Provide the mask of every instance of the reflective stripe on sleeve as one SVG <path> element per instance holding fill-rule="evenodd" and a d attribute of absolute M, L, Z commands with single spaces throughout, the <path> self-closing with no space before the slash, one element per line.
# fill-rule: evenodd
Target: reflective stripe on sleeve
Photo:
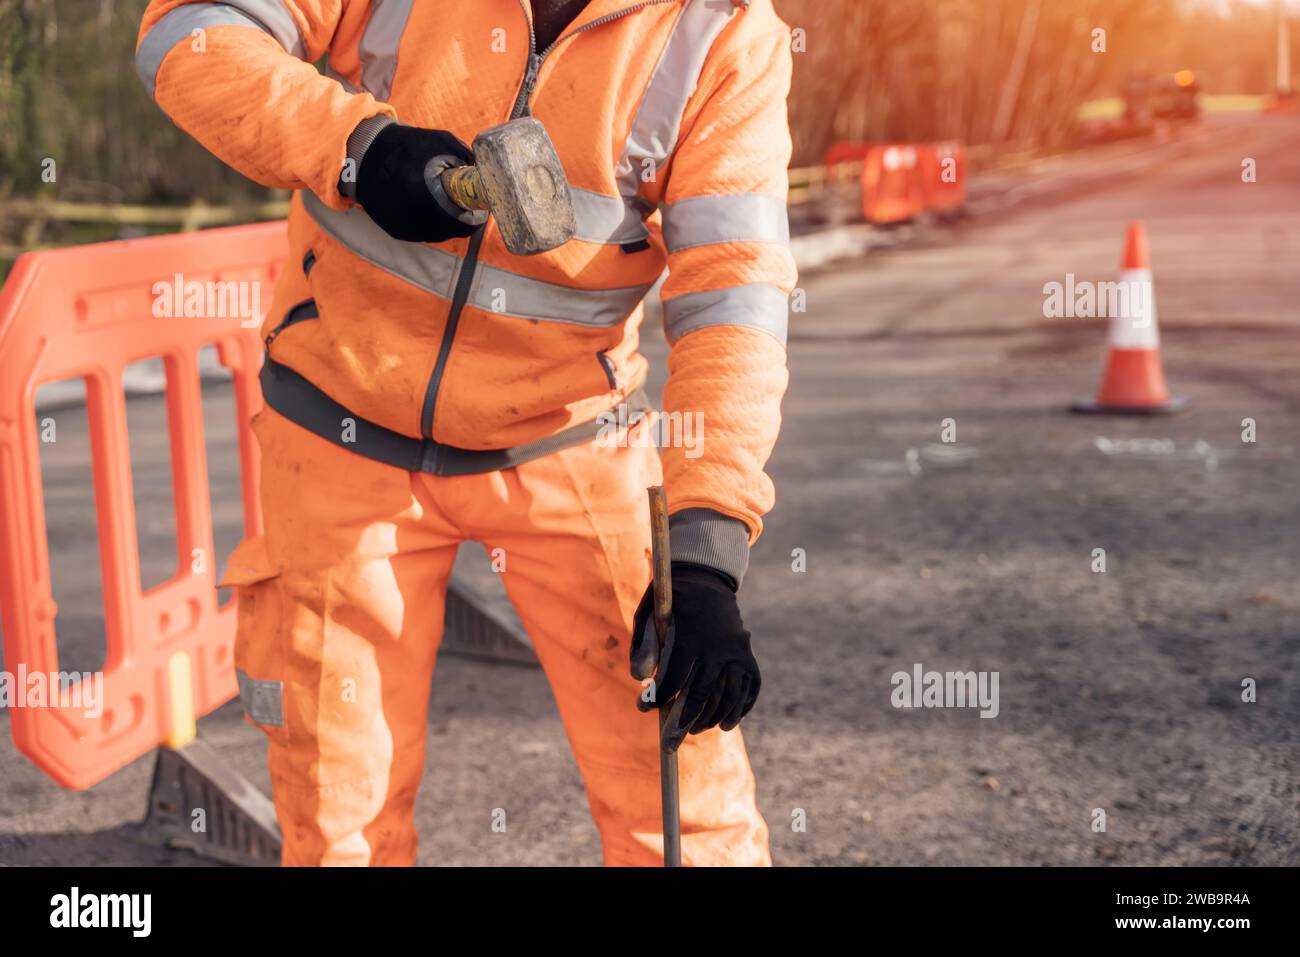
<path fill-rule="evenodd" d="M 749 242 L 789 244 L 789 227 L 786 206 L 780 199 L 766 194 L 750 193 L 691 197 L 665 207 L 663 215 L 663 233 L 669 253 L 701 245 L 736 242 Z"/>
<path fill-rule="evenodd" d="M 771 334 L 784 346 L 786 342 L 789 310 L 789 298 L 776 287 L 762 284 L 750 284 L 741 286 L 685 294 L 663 302 L 664 330 L 669 343 L 673 343 L 689 332 L 709 326 L 737 326 L 757 329 Z"/>
<path fill-rule="evenodd" d="M 289 53 L 301 59 L 307 56 L 306 45 L 291 14 L 280 0 L 240 0 L 229 3 L 190 3 L 173 9 L 157 21 L 142 40 L 136 55 L 137 73 L 151 98 L 155 96 L 156 75 L 164 58 L 178 42 L 194 35 L 195 31 L 226 25 L 240 25 L 255 28 L 274 37 Z"/>

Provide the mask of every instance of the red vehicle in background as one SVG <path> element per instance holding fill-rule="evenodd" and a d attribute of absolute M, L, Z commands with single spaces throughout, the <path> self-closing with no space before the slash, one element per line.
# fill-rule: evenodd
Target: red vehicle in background
<path fill-rule="evenodd" d="M 1153 77 L 1143 72 L 1135 72 L 1126 83 L 1124 91 L 1125 110 L 1124 117 L 1127 124 L 1136 128 L 1150 128 L 1155 120 L 1195 120 L 1200 118 L 1200 85 L 1195 73 L 1190 70 L 1181 70 L 1173 74 Z"/>
<path fill-rule="evenodd" d="M 1173 75 L 1160 78 L 1153 93 L 1152 113 L 1158 119 L 1196 120 L 1200 118 L 1200 88 L 1195 73 L 1190 70 L 1181 70 Z"/>

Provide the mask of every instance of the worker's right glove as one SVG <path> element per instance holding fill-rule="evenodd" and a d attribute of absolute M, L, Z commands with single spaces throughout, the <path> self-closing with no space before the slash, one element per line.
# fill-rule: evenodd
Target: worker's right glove
<path fill-rule="evenodd" d="M 487 218 L 484 212 L 460 210 L 442 194 L 436 180 L 445 169 L 474 163 L 473 153 L 466 144 L 450 132 L 412 127 L 392 122 L 381 130 L 364 152 L 356 176 L 356 198 L 371 219 L 393 237 L 404 241 L 434 243 L 471 235 Z"/>

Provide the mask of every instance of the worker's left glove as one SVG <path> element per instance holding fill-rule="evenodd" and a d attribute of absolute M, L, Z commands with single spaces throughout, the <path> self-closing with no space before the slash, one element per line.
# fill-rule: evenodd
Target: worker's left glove
<path fill-rule="evenodd" d="M 726 575 L 703 566 L 675 561 L 672 565 L 672 618 L 662 661 L 658 661 L 653 610 L 653 584 L 647 589 L 636 612 L 630 656 L 632 676 L 646 683 L 637 703 L 641 711 L 668 707 L 670 719 L 663 730 L 663 746 L 675 752 L 687 733 L 696 734 L 718 725 L 725 732 L 735 727 L 752 708 L 760 691 L 761 677 L 737 603 L 735 586 Z"/>

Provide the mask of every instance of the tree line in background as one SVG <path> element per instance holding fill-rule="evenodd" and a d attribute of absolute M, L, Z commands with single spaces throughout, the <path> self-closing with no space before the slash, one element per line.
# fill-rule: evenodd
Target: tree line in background
<path fill-rule="evenodd" d="M 836 142 L 954 138 L 1016 149 L 1052 149 L 1068 141 L 1079 104 L 1096 97 L 1117 95 L 1130 71 L 1143 67 L 1154 73 L 1196 68 L 1209 92 L 1266 92 L 1272 89 L 1275 48 L 1274 13 L 1270 7 L 1233 0 L 774 0 L 781 15 L 795 30 L 795 77 L 789 108 L 796 146 L 795 165 L 812 165 Z M 147 97 L 134 72 L 133 49 L 146 0 L 0 0 L 0 241 L 16 236 L 2 209 L 6 197 L 56 196 L 60 200 L 181 204 L 197 199 L 216 204 L 264 200 L 267 191 L 223 166 L 166 119 Z M 54 161 L 55 182 L 47 182 L 50 159 Z M 1099 29 L 1106 52 L 1097 52 Z"/>
<path fill-rule="evenodd" d="M 1117 96 L 1134 70 L 1157 75 L 1189 67 L 1197 72 L 1204 90 L 1216 93 L 1267 93 L 1274 88 L 1276 47 L 1275 13 L 1271 7 L 1233 0 L 871 0 L 775 0 L 785 20 L 801 33 L 806 50 L 798 55 L 790 104 L 797 164 L 815 163 L 834 142 L 954 139 L 1019 149 L 1051 149 L 1069 142 L 1079 105 L 1094 98 Z"/>

